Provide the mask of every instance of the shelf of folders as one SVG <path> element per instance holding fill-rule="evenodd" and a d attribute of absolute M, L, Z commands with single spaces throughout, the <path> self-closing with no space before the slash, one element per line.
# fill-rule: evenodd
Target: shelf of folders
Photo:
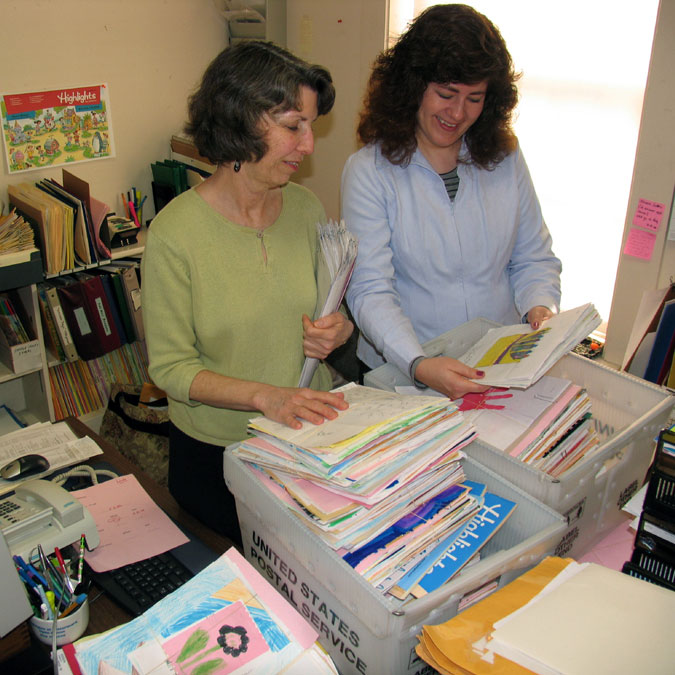
<path fill-rule="evenodd" d="M 8 186 L 9 206 L 31 226 L 35 235 L 36 245 L 41 251 L 44 274 L 49 276 L 79 268 L 84 268 L 110 260 L 112 255 L 107 236 L 107 218 L 111 211 L 110 207 L 101 200 L 92 196 L 89 184 L 63 168 L 61 182 L 51 179 L 43 179 L 35 183 L 25 182 Z"/>
<path fill-rule="evenodd" d="M 46 344 L 50 357 L 49 377 L 55 416 L 57 420 L 69 415 L 81 415 L 97 410 L 106 405 L 112 383 L 129 384 L 141 384 L 149 379 L 140 300 L 139 261 L 122 260 L 83 272 L 52 278 L 36 285 Z"/>

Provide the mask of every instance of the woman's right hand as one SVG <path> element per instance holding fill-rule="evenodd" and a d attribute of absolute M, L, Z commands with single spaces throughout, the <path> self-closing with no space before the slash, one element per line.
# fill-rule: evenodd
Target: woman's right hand
<path fill-rule="evenodd" d="M 257 397 L 256 406 L 266 417 L 295 429 L 301 428 L 303 419 L 317 425 L 337 417 L 338 411 L 347 409 L 349 404 L 345 401 L 343 393 L 334 393 L 314 390 L 307 388 L 287 388 L 270 386 L 264 389 Z"/>
<path fill-rule="evenodd" d="M 472 381 L 474 379 L 479 379 L 484 376 L 484 372 L 470 367 L 453 358 L 440 356 L 422 359 L 417 366 L 415 376 L 416 380 L 445 395 L 452 399 L 459 398 L 468 393 L 488 391 L 489 387 Z"/>

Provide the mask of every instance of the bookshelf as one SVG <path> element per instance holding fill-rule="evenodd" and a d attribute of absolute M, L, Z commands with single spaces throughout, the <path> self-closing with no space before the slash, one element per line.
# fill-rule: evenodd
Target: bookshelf
<path fill-rule="evenodd" d="M 19 298 L 29 330 L 37 341 L 37 364 L 29 369 L 15 371 L 6 358 L 0 361 L 0 404 L 5 404 L 28 424 L 49 421 L 55 422 L 68 416 L 75 416 L 94 430 L 99 429 L 105 411 L 111 382 L 140 383 L 149 379 L 147 371 L 147 354 L 143 340 L 135 340 L 93 359 L 72 361 L 60 360 L 49 347 L 41 314 L 37 283 L 53 278 L 98 267 L 104 268 L 128 259 L 139 260 L 143 252 L 147 228 L 143 227 L 136 244 L 113 250 L 111 259 L 71 270 L 65 270 L 58 275 L 33 276 L 28 278 L 32 283 L 13 288 L 9 279 L 25 281 L 27 277 L 17 270 L 11 275 L 0 278 L 0 292 L 13 292 Z"/>

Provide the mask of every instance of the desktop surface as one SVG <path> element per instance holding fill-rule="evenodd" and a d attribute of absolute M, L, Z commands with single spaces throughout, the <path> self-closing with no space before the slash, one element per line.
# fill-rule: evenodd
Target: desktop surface
<path fill-rule="evenodd" d="M 233 545 L 230 540 L 215 532 L 181 509 L 167 489 L 159 485 L 136 465 L 124 456 L 111 444 L 102 438 L 77 419 L 67 419 L 68 424 L 79 437 L 87 435 L 93 438 L 103 451 L 103 455 L 97 455 L 87 462 L 94 466 L 104 462 L 112 467 L 120 475 L 133 474 L 151 498 L 189 537 L 189 542 L 173 550 L 175 556 L 193 572 L 197 572 Z M 134 616 L 126 611 L 107 594 L 93 586 L 89 592 L 90 606 L 90 617 L 85 636 L 98 634 L 131 620 Z M 51 673 L 53 668 L 47 647 L 32 638 L 31 647 L 0 664 L 0 672 L 40 675 L 44 673 Z"/>

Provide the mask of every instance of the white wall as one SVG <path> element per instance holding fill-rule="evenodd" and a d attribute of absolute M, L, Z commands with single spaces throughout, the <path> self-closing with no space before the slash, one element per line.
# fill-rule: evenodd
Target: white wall
<path fill-rule="evenodd" d="M 613 364 L 621 364 L 643 293 L 649 290 L 666 287 L 675 281 L 675 241 L 667 239 L 668 219 L 672 209 L 675 180 L 675 73 L 673 66 L 675 31 L 675 1 L 661 0 L 657 20 L 649 74 L 645 94 L 634 170 L 621 247 L 622 252 L 640 198 L 665 204 L 665 211 L 651 260 L 647 261 L 624 255 L 620 255 L 604 354 L 604 358 Z"/>
<path fill-rule="evenodd" d="M 387 0 L 287 0 L 287 47 L 297 55 L 311 62 L 321 64 L 329 69 L 335 83 L 337 94 L 335 107 L 329 115 L 319 119 L 315 125 L 315 153 L 309 158 L 304 160 L 296 180 L 314 191 L 322 201 L 328 216 L 335 219 L 339 218 L 339 193 L 342 168 L 348 156 L 358 149 L 355 131 L 358 111 L 374 59 L 385 46 Z"/>
<path fill-rule="evenodd" d="M 90 183 L 92 195 L 108 204 L 114 210 L 121 210 L 119 194 L 134 186 L 151 196 L 151 162 L 168 157 L 170 136 L 181 129 L 185 115 L 187 98 L 209 62 L 227 43 L 227 25 L 211 0 L 0 0 L 3 34 L 0 44 L 0 94 L 17 93 L 105 83 L 109 86 L 112 123 L 116 152 L 115 158 L 59 166 L 55 168 L 8 174 L 4 155 L 0 180 L 0 199 L 7 201 L 7 185 L 26 181 L 33 182 L 46 177 L 61 181 L 61 166 Z M 150 196 L 144 209 L 144 217 L 155 215 Z"/>

